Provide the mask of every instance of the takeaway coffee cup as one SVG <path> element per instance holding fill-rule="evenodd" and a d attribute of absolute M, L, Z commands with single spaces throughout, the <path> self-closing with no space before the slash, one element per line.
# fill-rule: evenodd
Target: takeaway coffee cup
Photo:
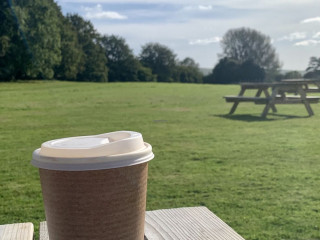
<path fill-rule="evenodd" d="M 119 131 L 99 135 L 74 137 L 54 140 L 43 143 L 40 148 L 34 151 L 33 155 L 32 164 L 39 168 L 40 177 L 49 236 L 50 240 L 98 240 L 115 239 L 142 240 L 144 236 L 144 227 L 147 183 L 148 161 L 154 158 L 151 145 L 144 142 L 141 133 L 127 131 Z"/>

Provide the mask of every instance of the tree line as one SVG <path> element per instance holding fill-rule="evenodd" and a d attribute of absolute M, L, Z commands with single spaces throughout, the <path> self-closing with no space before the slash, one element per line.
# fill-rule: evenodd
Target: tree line
<path fill-rule="evenodd" d="M 238 83 L 242 81 L 272 81 L 290 77 L 301 77 L 298 72 L 291 72 L 281 76 L 279 72 L 281 65 L 276 52 L 269 37 L 253 29 L 246 28 L 230 29 L 223 37 L 221 42 L 222 52 L 219 56 L 219 61 L 208 76 L 203 76 L 198 65 L 193 59 L 188 57 L 182 60 L 178 59 L 176 54 L 168 47 L 159 43 L 148 43 L 142 46 L 139 56 L 135 56 L 123 37 L 112 35 L 102 35 L 96 30 L 91 22 L 76 14 L 63 15 L 61 9 L 54 0 L 30 0 L 26 1 L 10 0 L 5 0 L 0 3 L 0 81 L 4 81 L 36 79 L 54 79 L 76 81 L 112 82 L 119 81 L 144 81 L 202 83 Z M 320 77 L 320 58 L 311 57 L 306 77 Z"/>
<path fill-rule="evenodd" d="M 117 81 L 153 81 L 166 82 L 170 81 L 181 82 L 202 82 L 202 76 L 198 64 L 190 58 L 179 61 L 171 49 L 158 43 L 148 43 L 143 46 L 139 56 L 134 55 L 124 38 L 113 35 L 100 35 L 91 22 L 76 14 L 68 14 L 64 16 L 59 6 L 52 0 L 41 0 L 13 1 L 1 1 L 0 16 L 0 78 L 3 82 L 18 79 L 56 79 L 78 81 L 112 82 Z"/>

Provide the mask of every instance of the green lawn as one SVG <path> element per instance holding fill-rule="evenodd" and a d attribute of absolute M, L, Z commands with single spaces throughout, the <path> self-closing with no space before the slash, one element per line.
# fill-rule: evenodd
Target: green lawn
<path fill-rule="evenodd" d="M 268 115 L 268 120 L 259 119 L 263 106 L 250 103 L 241 103 L 234 116 L 226 116 L 232 105 L 224 102 L 223 95 L 238 94 L 239 86 L 146 83 L 81 83 L 59 82 L 30 82 L 28 83 L 0 83 L 0 224 L 19 222 L 34 222 L 37 232 L 39 223 L 45 219 L 38 173 L 36 168 L 30 165 L 32 152 L 47 140 L 71 136 L 96 134 L 119 130 L 131 130 L 141 132 L 146 142 L 152 144 L 156 158 L 149 165 L 147 210 L 203 205 L 210 209 L 246 239 L 320 239 L 320 133 L 319 129 L 320 105 L 312 105 L 315 115 L 309 118 L 303 105 L 288 105 L 278 106 L 279 115 Z"/>

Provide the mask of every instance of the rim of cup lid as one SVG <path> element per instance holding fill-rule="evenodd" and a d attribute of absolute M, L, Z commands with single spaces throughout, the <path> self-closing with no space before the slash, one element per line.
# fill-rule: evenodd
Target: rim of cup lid
<path fill-rule="evenodd" d="M 130 131 L 119 131 L 115 132 L 107 133 L 97 135 L 63 138 L 44 142 L 39 149 L 37 149 L 33 152 L 32 165 L 41 168 L 56 170 L 78 171 L 85 170 L 93 170 L 115 168 L 134 165 L 149 161 L 154 158 L 151 145 L 144 142 L 141 133 Z"/>

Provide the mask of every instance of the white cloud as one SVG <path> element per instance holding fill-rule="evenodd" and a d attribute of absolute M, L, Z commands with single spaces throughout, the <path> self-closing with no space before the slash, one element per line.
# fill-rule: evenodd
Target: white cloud
<path fill-rule="evenodd" d="M 282 41 L 286 40 L 291 41 L 305 39 L 307 36 L 306 32 L 296 32 L 292 33 L 288 35 L 282 37 L 278 39 L 278 41 Z"/>
<path fill-rule="evenodd" d="M 310 57 L 320 53 L 320 44 L 316 41 L 320 40 L 320 34 L 316 33 L 320 31 L 320 12 L 320 0 L 279 0 L 275 1 L 265 0 L 217 0 L 213 1 L 205 0 L 101 0 L 54 0 L 62 4 L 63 13 L 76 12 L 86 18 L 86 13 L 92 13 L 91 17 L 107 17 L 117 18 L 116 14 L 112 16 L 100 12 L 113 11 L 120 15 L 119 19 L 129 18 L 131 20 L 117 20 L 111 21 L 107 24 L 99 19 L 90 19 L 99 32 L 105 34 L 114 34 L 124 37 L 137 55 L 140 51 L 142 45 L 148 42 L 159 42 L 173 49 L 180 59 L 187 57 L 193 57 L 202 67 L 213 66 L 218 60 L 218 55 L 222 50 L 218 40 L 213 36 L 222 36 L 231 28 L 248 27 L 258 30 L 274 39 L 274 44 L 285 69 L 305 69 Z M 84 7 L 80 9 L 81 3 L 92 8 L 85 11 Z M 99 2 L 100 9 L 96 7 Z M 305 37 L 300 32 L 306 33 Z M 283 41 L 278 40 L 284 37 Z"/>
<path fill-rule="evenodd" d="M 192 45 L 206 45 L 214 43 L 217 43 L 221 41 L 221 38 L 219 37 L 215 37 L 211 38 L 201 39 L 193 40 L 189 41 L 189 44 Z"/>
<path fill-rule="evenodd" d="M 197 10 L 204 11 L 209 11 L 213 9 L 212 5 L 185 5 L 182 9 L 182 10 L 189 11 L 199 11 Z"/>
<path fill-rule="evenodd" d="M 318 32 L 314 34 L 312 38 L 320 38 L 320 32 Z"/>
<path fill-rule="evenodd" d="M 118 12 L 110 11 L 103 11 L 102 5 L 101 4 L 97 4 L 94 8 L 91 8 L 87 7 L 83 8 L 86 13 L 85 12 L 85 17 L 91 19 L 113 19 L 120 20 L 127 19 L 127 16 L 119 14 Z"/>
<path fill-rule="evenodd" d="M 105 12 L 99 12 L 95 13 L 89 12 L 88 14 L 87 12 L 85 16 L 90 19 L 116 19 L 120 20 L 127 19 L 127 17 L 116 12 L 108 11 L 103 11 Z"/>
<path fill-rule="evenodd" d="M 297 5 L 312 4 L 317 3 L 318 0 L 276 0 L 278 1 L 262 0 L 259 1 L 255 0 L 217 0 L 214 2 L 220 5 L 220 4 L 238 7 L 241 7 L 241 5 L 248 4 L 246 5 L 255 7 L 259 6 L 263 7 L 268 6 L 275 6 L 291 4 L 292 5 Z M 160 3 L 160 4 L 164 3 L 183 4 L 193 4 L 196 2 L 193 0 L 100 0 L 97 2 L 104 3 L 116 3 L 114 2 L 121 3 L 152 3 L 156 4 Z M 59 2 L 78 2 L 76 3 L 82 2 L 90 3 L 94 2 L 91 0 L 56 0 Z M 198 0 L 197 3 L 203 5 L 208 4 L 209 0 Z"/>
<path fill-rule="evenodd" d="M 205 10 L 203 11 L 212 10 L 212 6 L 210 5 L 204 6 L 206 5 L 200 5 L 198 6 L 199 10 Z"/>
<path fill-rule="evenodd" d="M 320 17 L 316 17 L 312 18 L 308 18 L 301 21 L 301 23 L 308 23 L 319 22 L 320 24 Z"/>
<path fill-rule="evenodd" d="M 294 44 L 296 46 L 313 46 L 318 45 L 320 44 L 320 40 L 304 40 L 306 41 L 301 41 Z"/>

